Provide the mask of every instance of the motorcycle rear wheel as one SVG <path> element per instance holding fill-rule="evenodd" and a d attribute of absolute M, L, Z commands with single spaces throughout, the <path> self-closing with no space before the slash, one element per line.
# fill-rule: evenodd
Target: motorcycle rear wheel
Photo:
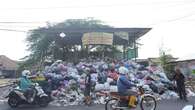
<path fill-rule="evenodd" d="M 117 105 L 118 107 L 119 101 L 119 100 L 115 98 L 114 98 L 107 100 L 105 106 L 105 110 L 116 110 Z"/>
<path fill-rule="evenodd" d="M 9 98 L 8 100 L 8 104 L 11 108 L 15 108 L 18 107 L 19 103 L 17 99 L 18 98 Z"/>

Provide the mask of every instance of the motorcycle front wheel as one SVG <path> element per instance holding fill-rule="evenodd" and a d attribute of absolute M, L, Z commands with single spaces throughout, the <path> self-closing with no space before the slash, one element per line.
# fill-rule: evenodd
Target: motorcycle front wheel
<path fill-rule="evenodd" d="M 48 97 L 45 96 L 40 98 L 38 103 L 40 107 L 44 107 L 48 106 Z"/>
<path fill-rule="evenodd" d="M 143 96 L 142 100 L 141 98 L 140 106 L 141 110 L 156 110 L 157 103 L 154 97 L 147 95 L 148 96 Z"/>

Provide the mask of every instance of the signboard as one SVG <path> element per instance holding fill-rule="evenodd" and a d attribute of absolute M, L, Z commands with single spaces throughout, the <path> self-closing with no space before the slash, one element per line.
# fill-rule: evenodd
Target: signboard
<path fill-rule="evenodd" d="M 113 43 L 113 34 L 108 33 L 96 32 L 93 32 L 89 33 L 85 33 L 82 38 L 82 41 L 83 45 L 96 44 L 97 44 L 112 45 Z"/>
<path fill-rule="evenodd" d="M 126 32 L 115 32 L 114 34 L 121 38 L 125 40 L 129 40 L 129 34 Z"/>
<path fill-rule="evenodd" d="M 195 76 L 195 69 L 193 69 L 192 71 L 192 75 L 193 73 Z"/>
<path fill-rule="evenodd" d="M 135 49 L 128 49 L 127 54 L 127 58 L 129 59 L 136 58 L 138 55 L 138 48 L 136 48 L 136 52 L 135 54 Z"/>
<path fill-rule="evenodd" d="M 191 73 L 195 75 L 195 65 L 193 64 L 189 64 L 189 68 L 191 72 Z"/>

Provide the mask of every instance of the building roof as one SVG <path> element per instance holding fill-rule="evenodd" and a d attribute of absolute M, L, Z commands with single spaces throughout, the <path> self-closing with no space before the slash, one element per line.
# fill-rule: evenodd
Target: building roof
<path fill-rule="evenodd" d="M 194 60 L 195 58 L 195 54 L 193 53 L 194 54 L 189 54 L 178 59 L 177 61 L 183 61 Z"/>
<path fill-rule="evenodd" d="M 188 62 L 195 61 L 195 59 L 187 59 L 183 60 L 179 60 L 168 62 L 171 63 L 177 63 Z"/>
<path fill-rule="evenodd" d="M 0 69 L 5 70 L 17 70 L 18 66 L 17 62 L 13 60 L 12 60 L 7 57 L 3 55 L 0 55 Z"/>
<path fill-rule="evenodd" d="M 151 30 L 151 28 L 56 28 L 51 30 L 47 29 L 44 29 L 43 32 L 48 33 L 51 35 L 56 36 L 60 34 L 61 33 L 65 33 L 66 35 L 66 37 L 64 37 L 64 43 L 68 45 L 81 45 L 82 43 L 82 37 L 84 33 L 93 32 L 101 32 L 110 33 L 121 32 L 125 32 L 129 33 L 129 41 L 123 39 L 118 36 L 114 35 L 113 42 L 114 45 L 121 45 L 128 44 L 130 40 L 131 43 L 132 41 L 133 43 L 134 39 L 138 39 L 139 38 Z"/>
<path fill-rule="evenodd" d="M 182 57 L 181 57 L 174 61 L 170 61 L 169 63 L 173 63 L 186 62 L 195 61 L 195 54 L 189 54 L 189 55 Z"/>

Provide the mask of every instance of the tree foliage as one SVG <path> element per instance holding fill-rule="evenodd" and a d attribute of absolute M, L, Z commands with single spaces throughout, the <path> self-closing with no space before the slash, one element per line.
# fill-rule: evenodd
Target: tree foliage
<path fill-rule="evenodd" d="M 164 71 L 167 75 L 169 77 L 171 77 L 174 69 L 174 65 L 173 65 L 168 62 L 173 61 L 171 60 L 175 58 L 171 55 L 170 54 L 166 54 L 165 50 L 164 52 L 163 50 L 161 54 L 160 55 L 160 59 L 159 57 L 161 65 L 162 66 Z"/>

